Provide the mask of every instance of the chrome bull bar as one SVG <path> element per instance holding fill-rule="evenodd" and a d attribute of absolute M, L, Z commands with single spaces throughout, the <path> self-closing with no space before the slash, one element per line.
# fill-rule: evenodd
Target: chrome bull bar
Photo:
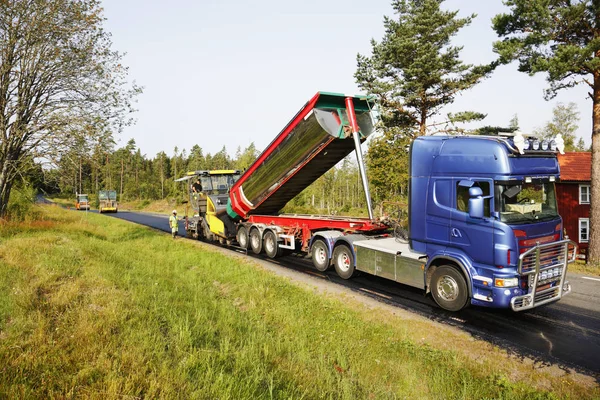
<path fill-rule="evenodd" d="M 577 244 L 568 239 L 557 242 L 542 244 L 538 244 L 520 255 L 518 267 L 518 273 L 522 279 L 529 279 L 529 289 L 527 294 L 511 298 L 511 306 L 514 311 L 520 311 L 534 308 L 558 300 L 571 292 L 571 285 L 566 279 L 567 265 L 575 261 L 577 253 Z"/>

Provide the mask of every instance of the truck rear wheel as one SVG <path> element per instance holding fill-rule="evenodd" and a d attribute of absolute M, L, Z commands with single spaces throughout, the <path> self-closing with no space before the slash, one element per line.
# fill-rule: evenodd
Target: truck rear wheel
<path fill-rule="evenodd" d="M 237 233 L 237 241 L 240 247 L 244 249 L 247 249 L 249 240 L 247 227 L 243 226 L 240 226 Z"/>
<path fill-rule="evenodd" d="M 273 231 L 269 230 L 264 235 L 263 245 L 266 255 L 270 258 L 276 258 L 282 254 L 282 250 L 279 246 L 276 235 Z"/>
<path fill-rule="evenodd" d="M 346 245 L 343 244 L 336 247 L 333 254 L 333 261 L 335 269 L 338 275 L 343 279 L 350 279 L 353 275 L 355 271 L 354 256 L 350 248 Z"/>
<path fill-rule="evenodd" d="M 250 247 L 253 253 L 258 254 L 260 254 L 262 250 L 262 245 L 263 247 L 262 239 L 259 230 L 255 228 L 250 229 L 249 240 Z"/>
<path fill-rule="evenodd" d="M 459 311 L 467 305 L 468 297 L 468 290 L 466 281 L 462 273 L 452 266 L 444 265 L 437 268 L 434 272 L 431 279 L 430 288 L 433 297 L 435 301 L 440 307 L 449 311 Z"/>
<path fill-rule="evenodd" d="M 330 265 L 329 252 L 328 248 L 326 244 L 323 240 L 319 239 L 313 243 L 311 250 L 311 255 L 314 267 L 319 271 L 323 272 L 329 269 Z"/>

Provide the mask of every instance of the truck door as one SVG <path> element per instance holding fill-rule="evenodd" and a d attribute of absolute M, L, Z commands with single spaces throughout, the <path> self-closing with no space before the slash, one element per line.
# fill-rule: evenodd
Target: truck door
<path fill-rule="evenodd" d="M 453 209 L 453 193 L 452 186 L 454 181 L 450 178 L 444 178 L 432 177 L 429 182 L 426 218 L 426 237 L 428 243 L 444 246 L 450 245 L 450 228 L 451 216 Z"/>
<path fill-rule="evenodd" d="M 453 198 L 454 206 L 451 212 L 450 231 L 450 236 L 451 246 L 461 250 L 470 256 L 473 261 L 483 264 L 493 265 L 494 261 L 494 220 L 491 215 L 493 208 L 493 197 L 490 192 L 493 187 L 493 181 L 490 179 L 476 179 L 462 178 L 464 179 L 453 179 Z M 482 190 L 484 199 L 484 219 L 476 219 L 469 217 L 468 211 L 469 197 L 468 192 L 469 186 L 479 186 Z"/>

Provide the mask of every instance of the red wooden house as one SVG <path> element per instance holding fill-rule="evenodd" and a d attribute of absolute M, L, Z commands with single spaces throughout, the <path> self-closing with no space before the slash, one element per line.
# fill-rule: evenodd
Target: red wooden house
<path fill-rule="evenodd" d="M 560 167 L 560 182 L 556 182 L 556 188 L 559 212 L 563 219 L 563 226 L 570 239 L 579 244 L 579 253 L 585 255 L 587 252 L 589 237 L 590 217 L 590 206 L 591 194 L 590 190 L 591 182 L 591 152 L 569 152 L 562 155 L 558 155 L 558 159 Z"/>

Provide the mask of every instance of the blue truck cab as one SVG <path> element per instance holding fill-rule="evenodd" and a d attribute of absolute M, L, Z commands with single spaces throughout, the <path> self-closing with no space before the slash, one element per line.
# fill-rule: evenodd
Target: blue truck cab
<path fill-rule="evenodd" d="M 498 308 L 511 308 L 516 311 L 529 309 L 558 300 L 572 290 L 565 278 L 568 264 L 575 260 L 576 244 L 563 237 L 562 220 L 558 212 L 554 183 L 560 178 L 556 141 L 543 141 L 518 135 L 514 137 L 488 136 L 427 136 L 414 139 L 410 151 L 409 212 L 409 243 L 403 243 L 391 237 L 339 237 L 335 239 L 339 251 L 333 251 L 332 261 L 340 276 L 349 277 L 355 269 L 427 290 L 442 308 L 456 312 L 469 304 Z"/>
<path fill-rule="evenodd" d="M 555 144 L 525 138 L 527 149 L 520 150 L 514 145 L 515 138 L 470 136 L 433 136 L 417 138 L 412 144 L 411 153 L 409 224 L 412 250 L 426 254 L 428 259 L 426 267 L 427 275 L 433 276 L 434 270 L 445 264 L 459 270 L 467 280 L 469 297 L 472 304 L 503 308 L 512 307 L 514 311 L 527 309 L 559 299 L 572 290 L 565 278 L 568 263 L 574 259 L 573 243 L 563 238 L 562 220 L 558 213 L 554 183 L 560 178 Z M 457 288 L 451 277 L 439 284 L 446 290 L 433 295 L 437 302 L 450 301 Z"/>

